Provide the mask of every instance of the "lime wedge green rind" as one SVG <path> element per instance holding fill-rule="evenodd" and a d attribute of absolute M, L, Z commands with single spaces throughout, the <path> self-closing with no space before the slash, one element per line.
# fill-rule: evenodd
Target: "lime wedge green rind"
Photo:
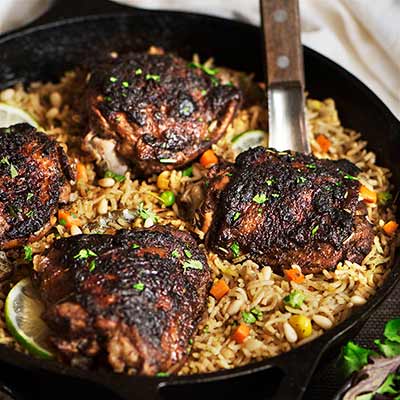
<path fill-rule="evenodd" d="M 28 351 L 32 354 L 43 359 L 53 359 L 54 355 L 43 345 L 38 342 L 47 334 L 47 328 L 45 324 L 40 318 L 43 308 L 39 300 L 30 298 L 23 293 L 33 287 L 29 278 L 25 278 L 12 288 L 6 299 L 5 306 L 5 319 L 7 328 L 17 341 Z M 28 329 L 34 330 L 31 334 L 27 333 L 18 321 L 24 320 L 28 322 Z M 19 314 L 16 305 L 19 304 L 24 304 L 20 311 L 25 313 L 26 315 Z M 38 329 L 31 329 L 35 327 Z M 25 318 L 29 315 L 28 319 Z"/>
<path fill-rule="evenodd" d="M 232 139 L 232 147 L 235 152 L 240 153 L 249 149 L 250 148 L 262 145 L 266 145 L 268 136 L 266 132 L 261 130 L 251 130 L 244 132 L 237 135 Z"/>
<path fill-rule="evenodd" d="M 8 104 L 0 101 L 0 128 L 8 127 L 15 124 L 19 123 L 23 123 L 25 122 L 36 128 L 39 128 L 39 124 L 37 122 L 30 114 L 23 110 L 17 107 Z"/>

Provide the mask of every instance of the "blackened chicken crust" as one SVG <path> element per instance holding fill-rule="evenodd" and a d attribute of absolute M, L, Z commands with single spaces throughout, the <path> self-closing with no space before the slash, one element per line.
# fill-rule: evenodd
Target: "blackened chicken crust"
<path fill-rule="evenodd" d="M 276 271 L 281 272 L 283 267 L 287 268 L 294 264 L 299 265 L 305 273 L 315 273 L 325 269 L 335 268 L 338 262 L 346 260 L 360 263 L 370 250 L 374 236 L 372 226 L 366 217 L 366 206 L 359 199 L 360 184 L 356 177 L 360 170 L 348 160 L 321 160 L 309 155 L 292 152 L 279 152 L 259 147 L 245 152 L 237 157 L 235 164 L 221 164 L 211 169 L 208 179 L 208 185 L 206 197 L 201 209 L 201 228 L 206 233 L 206 246 L 229 260 L 244 254 L 261 265 L 269 265 Z"/>
<path fill-rule="evenodd" d="M 95 68 L 90 77 L 87 94 L 91 131 L 84 145 L 85 150 L 91 149 L 95 152 L 96 146 L 104 147 L 104 139 L 112 140 L 116 154 L 115 159 L 121 157 L 133 166 L 137 175 L 147 175 L 179 167 L 191 162 L 220 138 L 233 118 L 241 100 L 240 90 L 232 85 L 223 85 L 211 69 L 204 69 L 175 55 L 170 54 L 128 53 Z M 92 136 L 94 133 L 97 138 L 97 145 Z M 97 152 L 104 153 L 101 148 Z"/>
<path fill-rule="evenodd" d="M 0 128 L 0 249 L 9 249 L 38 239 L 46 233 L 51 226 L 50 220 L 57 210 L 59 202 L 67 201 L 70 190 L 68 180 L 72 179 L 73 175 L 68 163 L 67 157 L 60 145 L 46 135 L 28 124 L 24 123 L 14 125 L 8 128 Z"/>
<path fill-rule="evenodd" d="M 106 358 L 115 371 L 122 372 L 131 369 L 140 374 L 153 375 L 159 372 L 174 371 L 180 367 L 186 358 L 190 339 L 194 334 L 205 309 L 205 303 L 211 283 L 211 274 L 204 252 L 199 249 L 194 239 L 189 233 L 159 226 L 150 229 L 122 230 L 114 235 L 79 235 L 57 240 L 46 254 L 35 258 L 34 280 L 47 307 L 44 318 L 54 333 L 50 339 L 64 359 L 93 366 Z"/>

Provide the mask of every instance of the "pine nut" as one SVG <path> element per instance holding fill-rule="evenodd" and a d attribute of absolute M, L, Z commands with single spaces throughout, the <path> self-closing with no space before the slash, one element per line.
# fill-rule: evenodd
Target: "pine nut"
<path fill-rule="evenodd" d="M 241 306 L 242 306 L 243 302 L 242 300 L 234 300 L 230 305 L 227 310 L 227 312 L 229 315 L 233 315 L 237 314 L 240 310 Z"/>
<path fill-rule="evenodd" d="M 116 181 L 112 178 L 108 177 L 104 178 L 103 178 L 98 181 L 99 186 L 103 187 L 104 188 L 109 188 L 113 186 L 114 186 L 115 182 Z"/>
<path fill-rule="evenodd" d="M 286 338 L 289 343 L 294 343 L 297 341 L 298 337 L 296 332 L 292 326 L 287 322 L 286 321 L 283 325 L 284 333 Z"/>
<path fill-rule="evenodd" d="M 59 112 L 58 108 L 52 107 L 51 109 L 47 111 L 46 116 L 47 119 L 51 120 L 55 118 L 59 113 Z"/>
<path fill-rule="evenodd" d="M 366 303 L 366 299 L 358 295 L 355 295 L 351 297 L 350 300 L 354 305 L 362 305 Z"/>
<path fill-rule="evenodd" d="M 97 208 L 98 214 L 103 215 L 107 214 L 108 208 L 108 203 L 107 199 L 103 198 L 99 203 Z"/>
<path fill-rule="evenodd" d="M 264 267 L 261 272 L 262 272 L 263 279 L 268 281 L 269 280 L 270 280 L 272 274 L 272 270 L 271 268 L 267 266 L 268 267 Z"/>
<path fill-rule="evenodd" d="M 82 232 L 80 228 L 79 227 L 75 225 L 71 225 L 70 231 L 71 235 L 77 235 L 82 234 Z"/>
<path fill-rule="evenodd" d="M 51 103 L 53 107 L 59 108 L 61 106 L 62 102 L 62 98 L 59 92 L 54 92 L 50 94 L 50 103 Z"/>
<path fill-rule="evenodd" d="M 316 314 L 316 315 L 313 316 L 313 320 L 317 325 L 326 330 L 331 328 L 332 326 L 332 321 L 328 318 L 324 316 Z"/>

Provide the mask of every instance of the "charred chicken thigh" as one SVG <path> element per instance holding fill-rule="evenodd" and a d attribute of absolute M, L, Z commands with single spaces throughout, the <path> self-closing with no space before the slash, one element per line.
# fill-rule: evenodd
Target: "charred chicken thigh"
<path fill-rule="evenodd" d="M 231 85 L 222 84 L 215 74 L 215 70 L 193 63 L 189 63 L 180 57 L 170 54 L 128 53 L 99 66 L 92 72 L 88 85 L 87 97 L 89 112 L 91 132 L 86 136 L 83 149 L 90 152 L 99 162 L 105 164 L 106 168 L 118 173 L 124 173 L 128 164 L 132 165 L 138 175 L 147 175 L 182 166 L 190 162 L 203 152 L 219 139 L 234 116 L 240 102 L 240 95 L 238 89 Z"/>
<path fill-rule="evenodd" d="M 36 257 L 34 261 L 35 269 L 34 280 L 47 307 L 44 318 L 53 331 L 51 340 L 63 357 L 75 364 L 86 365 L 106 359 L 115 371 L 122 372 L 131 369 L 140 374 L 153 375 L 161 371 L 175 371 L 183 362 L 187 353 L 189 340 L 193 335 L 205 309 L 205 302 L 209 289 L 211 274 L 205 256 L 189 233 L 165 227 L 157 227 L 149 229 L 122 230 L 114 235 L 80 235 L 57 240 L 45 255 Z"/>
<path fill-rule="evenodd" d="M 70 190 L 69 180 L 73 178 L 66 155 L 61 147 L 54 141 L 28 124 L 24 123 L 14 125 L 8 128 L 0 128 L 0 249 L 9 249 L 38 239 L 46 233 L 51 227 L 51 217 L 56 213 L 59 202 L 67 201 Z"/>
<path fill-rule="evenodd" d="M 229 260 L 244 255 L 263 265 L 268 265 L 278 272 L 296 263 L 306 273 L 333 268 L 341 261 L 347 260 L 360 263 L 370 250 L 374 237 L 372 226 L 366 217 L 366 206 L 359 199 L 360 184 L 355 175 L 359 174 L 359 169 L 347 160 L 334 161 L 317 159 L 310 155 L 292 152 L 280 152 L 260 147 L 246 151 L 239 155 L 234 164 L 227 163 L 215 166 L 209 172 L 207 194 L 201 209 L 201 226 L 206 235 L 206 246 Z"/>

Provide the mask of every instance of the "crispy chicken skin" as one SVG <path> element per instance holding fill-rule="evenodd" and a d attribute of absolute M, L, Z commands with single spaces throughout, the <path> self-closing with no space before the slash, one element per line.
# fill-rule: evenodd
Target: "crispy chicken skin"
<path fill-rule="evenodd" d="M 127 164 L 131 164 L 138 175 L 149 175 L 182 166 L 192 161 L 220 138 L 233 118 L 241 100 L 239 90 L 231 85 L 224 85 L 213 75 L 214 71 L 191 64 L 176 55 L 168 54 L 128 53 L 97 67 L 92 73 L 88 85 L 87 96 L 91 131 L 85 139 L 83 149 L 92 153 L 93 157 L 115 172 L 122 173 L 127 169 Z"/>
<path fill-rule="evenodd" d="M 70 190 L 69 180 L 73 178 L 66 155 L 61 147 L 44 133 L 38 132 L 27 123 L 14 125 L 8 128 L 0 128 L 0 249 L 7 249 L 22 245 L 36 240 L 43 236 L 51 227 L 50 219 L 56 213 L 59 202 L 67 201 Z"/>
<path fill-rule="evenodd" d="M 310 155 L 292 152 L 279 152 L 259 147 L 245 152 L 237 157 L 235 164 L 223 164 L 213 167 L 209 173 L 206 197 L 201 209 L 201 226 L 206 235 L 206 246 L 229 260 L 244 254 L 258 263 L 271 266 L 274 270 L 280 272 L 283 267 L 289 268 L 293 264 L 299 265 L 304 273 L 319 272 L 323 269 L 335 268 L 339 261 L 348 260 L 360 263 L 371 249 L 374 235 L 372 228 L 366 217 L 366 207 L 359 199 L 360 184 L 355 176 L 360 172 L 355 165 L 346 160 L 320 160 Z"/>
<path fill-rule="evenodd" d="M 132 368 L 139 374 L 153 375 L 161 371 L 174 371 L 180 367 L 187 355 L 188 341 L 192 337 L 203 314 L 211 280 L 211 273 L 204 254 L 189 233 L 159 226 L 150 229 L 122 230 L 114 235 L 80 235 L 57 240 L 45 255 L 36 257 L 34 261 L 35 269 L 34 280 L 47 307 L 43 318 L 54 331 L 51 340 L 64 359 L 83 365 L 97 364 L 106 358 L 115 371 L 122 372 Z"/>

